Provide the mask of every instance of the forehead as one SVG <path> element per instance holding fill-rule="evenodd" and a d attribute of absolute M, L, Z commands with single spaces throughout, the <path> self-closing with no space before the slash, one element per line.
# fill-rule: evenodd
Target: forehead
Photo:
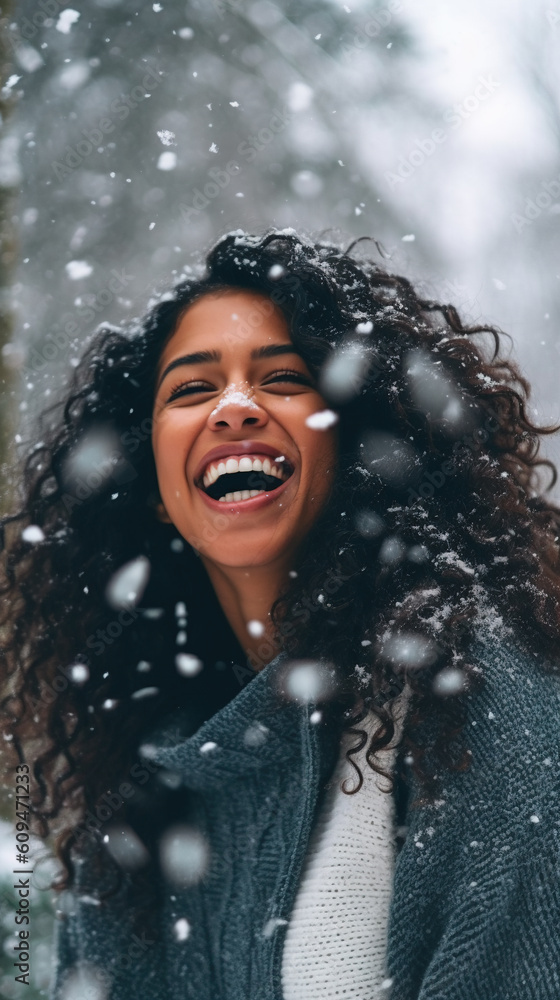
<path fill-rule="evenodd" d="M 225 291 L 206 293 L 189 305 L 179 318 L 174 331 L 165 345 L 160 358 L 160 366 L 170 359 L 178 349 L 185 347 L 215 347 L 220 350 L 235 349 L 236 353 L 242 352 L 244 347 L 249 351 L 254 345 L 272 342 L 291 342 L 289 327 L 281 310 L 266 294 L 249 290 L 229 289 Z"/>

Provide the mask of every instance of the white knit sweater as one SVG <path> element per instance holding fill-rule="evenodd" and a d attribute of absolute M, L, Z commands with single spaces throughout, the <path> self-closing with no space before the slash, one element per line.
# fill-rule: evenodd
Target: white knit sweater
<path fill-rule="evenodd" d="M 356 739 L 349 734 L 343 734 L 339 759 L 312 831 L 300 884 L 286 935 L 282 964 L 282 987 L 285 1000 L 378 1000 L 388 993 L 380 986 L 386 978 L 385 960 L 389 906 L 391 901 L 395 853 L 393 796 L 379 790 L 389 784 L 374 773 L 365 760 L 365 749 L 353 756 L 360 768 L 364 781 L 360 791 L 351 796 L 341 791 L 341 783 L 347 777 L 346 788 L 354 788 L 358 778 L 345 757 L 346 750 Z M 385 770 L 394 766 L 394 748 L 379 757 Z M 372 733 L 378 723 L 371 712 L 360 726 Z"/>

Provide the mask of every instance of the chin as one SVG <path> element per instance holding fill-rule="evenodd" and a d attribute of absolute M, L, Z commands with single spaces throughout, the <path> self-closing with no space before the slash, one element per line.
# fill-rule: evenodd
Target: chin
<path fill-rule="evenodd" d="M 287 549 L 291 548 L 288 540 L 279 543 L 276 539 L 274 546 L 270 546 L 270 537 L 263 539 L 261 543 L 244 541 L 240 538 L 228 539 L 225 534 L 219 542 L 209 544 L 203 548 L 198 549 L 204 556 L 216 564 L 233 568 L 252 567 L 264 566 L 274 562 L 286 553 Z"/>

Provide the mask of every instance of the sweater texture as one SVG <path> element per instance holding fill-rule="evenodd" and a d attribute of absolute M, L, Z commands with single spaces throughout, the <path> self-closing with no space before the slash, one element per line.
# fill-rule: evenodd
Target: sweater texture
<path fill-rule="evenodd" d="M 190 820 L 205 839 L 210 856 L 204 877 L 192 886 L 167 879 L 159 912 L 160 938 L 138 936 L 133 928 L 128 875 L 117 892 L 99 905 L 91 897 L 92 876 L 88 857 L 78 864 L 74 896 L 57 928 L 57 960 L 51 996 L 55 1000 L 81 995 L 97 981 L 106 1000 L 282 1000 L 282 954 L 312 831 L 340 750 L 327 719 L 316 721 L 315 707 L 285 702 L 277 695 L 277 679 L 286 655 L 280 654 L 192 736 L 179 738 L 171 720 L 150 737 L 144 755 L 178 777 L 192 790 L 195 807 Z M 423 804 L 415 779 L 409 777 L 404 822 L 408 832 L 395 864 L 387 943 L 387 975 L 381 995 L 389 1000 L 549 1000 L 560 997 L 560 684 L 530 652 L 513 642 L 480 633 L 469 652 L 470 661 L 484 672 L 485 688 L 468 696 L 469 715 L 464 737 L 473 759 L 468 771 L 443 773 L 441 793 L 434 804 Z M 352 997 L 354 968 L 350 959 L 332 996 Z"/>
<path fill-rule="evenodd" d="M 346 758 L 346 751 L 356 743 L 351 733 L 345 733 L 341 742 L 340 756 L 313 829 L 296 898 L 287 929 L 282 962 L 282 987 L 285 1000 L 373 1000 L 385 996 L 382 986 L 387 977 L 386 966 L 387 930 L 396 856 L 394 802 L 386 781 L 368 766 L 364 747 L 352 757 L 363 775 L 363 786 L 357 794 L 345 794 L 341 786 L 349 790 L 357 787 L 357 774 Z M 380 724 L 372 712 L 359 724 L 371 737 Z M 394 748 L 377 758 L 384 769 L 393 770 Z"/>

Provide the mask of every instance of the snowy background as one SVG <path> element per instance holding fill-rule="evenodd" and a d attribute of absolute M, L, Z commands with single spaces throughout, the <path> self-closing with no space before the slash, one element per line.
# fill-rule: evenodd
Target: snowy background
<path fill-rule="evenodd" d="M 422 0 L 346 0 L 208 0 L 138 4 L 128 0 L 87 0 L 74 8 L 57 0 L 22 0 L 5 38 L 10 66 L 3 94 L 14 98 L 11 123 L 0 144 L 0 189 L 19 189 L 15 221 L 20 263 L 12 274 L 15 322 L 1 359 L 15 391 L 6 393 L 13 420 L 25 438 L 30 418 L 63 387 L 69 365 L 100 320 L 117 322 L 142 312 L 152 290 L 165 288 L 223 232 L 238 228 L 260 232 L 271 224 L 339 238 L 373 235 L 391 255 L 390 267 L 413 277 L 426 293 L 457 304 L 467 319 L 493 321 L 513 336 L 512 350 L 533 385 L 533 405 L 541 422 L 560 420 L 557 385 L 560 368 L 558 227 L 560 223 L 560 0 Z M 548 440 L 548 453 L 560 461 L 560 441 Z M 15 995 L 7 973 L 2 994 Z"/>
<path fill-rule="evenodd" d="M 17 404 L 24 417 L 45 402 L 44 391 L 56 385 L 85 338 L 103 318 L 116 322 L 142 311 L 151 289 L 167 287 L 188 262 L 223 232 L 238 227 L 257 232 L 271 224 L 343 237 L 373 235 L 392 255 L 390 266 L 421 281 L 424 291 L 460 305 L 466 318 L 491 320 L 513 336 L 513 350 L 534 385 L 533 402 L 542 421 L 560 418 L 556 381 L 560 365 L 557 235 L 560 209 L 560 0 L 457 0 L 452 5 L 436 0 L 413 4 L 412 0 L 306 0 L 208 0 L 140 5 L 129 0 L 90 0 L 75 11 L 56 0 L 43 0 L 54 16 L 46 19 L 35 0 L 22 0 L 10 43 L 15 56 L 10 86 L 17 99 L 3 170 L 20 170 L 21 263 L 16 275 L 17 329 L 3 356 L 18 376 Z M 560 458 L 555 439 L 547 447 Z"/>

